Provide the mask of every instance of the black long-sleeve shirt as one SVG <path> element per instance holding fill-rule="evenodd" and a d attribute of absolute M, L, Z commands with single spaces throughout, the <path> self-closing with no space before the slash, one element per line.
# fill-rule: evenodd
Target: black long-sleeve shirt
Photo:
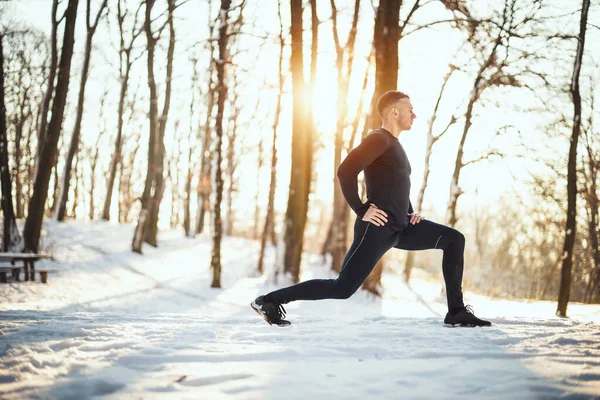
<path fill-rule="evenodd" d="M 407 226 L 409 221 L 407 214 L 414 212 L 409 197 L 411 184 L 410 180 L 411 168 L 407 155 L 398 139 L 385 129 L 379 128 L 368 133 L 359 145 L 351 151 L 337 169 L 337 174 L 344 197 L 350 206 L 359 217 L 363 216 L 372 202 L 389 215 L 387 224 L 400 231 Z M 358 194 L 357 178 L 359 173 L 364 170 L 367 192 L 367 201 L 363 204 Z"/>

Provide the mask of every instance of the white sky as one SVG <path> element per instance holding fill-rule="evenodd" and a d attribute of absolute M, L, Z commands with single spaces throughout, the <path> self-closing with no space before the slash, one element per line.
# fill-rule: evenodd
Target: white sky
<path fill-rule="evenodd" d="M 423 30 L 402 40 L 399 50 L 400 64 L 398 88 L 411 96 L 417 118 L 412 130 L 401 134 L 400 140 L 407 151 L 412 167 L 411 201 L 415 204 L 423 173 L 427 124 L 449 62 L 466 63 L 467 55 L 462 53 L 456 57 L 463 35 L 446 25 L 438 25 L 435 29 Z M 273 40 L 259 49 L 262 39 L 244 35 L 238 47 L 245 51 L 233 59 L 241 69 L 241 122 L 247 124 L 238 130 L 242 156 L 240 163 L 240 191 L 236 205 L 241 216 L 254 211 L 254 198 L 256 191 L 256 145 L 264 137 L 268 165 L 275 94 L 275 89 L 263 90 L 264 81 L 276 86 L 277 78 L 278 44 Z M 546 115 L 512 111 L 513 107 L 542 106 L 525 90 L 497 90 L 488 92 L 486 103 L 476 107 L 475 117 L 466 143 L 464 160 L 472 159 L 493 144 L 508 154 L 521 153 L 515 134 L 491 141 L 498 126 L 510 123 L 517 127 L 534 148 L 546 136 L 539 127 Z M 175 77 L 166 143 L 170 149 L 176 145 L 173 124 L 180 120 L 180 135 L 187 135 L 189 128 L 189 102 L 191 98 L 191 55 L 195 54 L 200 58 L 198 78 L 205 90 L 209 52 L 198 47 L 190 51 L 192 43 L 208 38 L 206 1 L 192 0 L 177 11 Z M 336 102 L 334 50 L 331 28 L 329 2 L 320 0 L 319 7 L 320 26 L 318 72 L 313 108 L 316 113 L 319 133 L 324 147 L 315 159 L 318 180 L 315 196 L 330 204 L 333 188 L 333 154 Z M 107 168 L 112 147 L 116 123 L 118 95 L 118 53 L 110 41 L 116 42 L 118 34 L 115 18 L 111 13 L 109 29 L 103 22 L 93 41 L 98 50 L 92 56 L 91 74 L 86 92 L 83 141 L 89 146 L 96 142 L 100 99 L 107 86 L 111 88 L 110 102 L 106 107 L 108 132 L 101 144 L 104 148 L 102 168 Z M 492 208 L 500 196 L 522 186 L 519 182 L 527 177 L 523 167 L 534 168 L 539 155 L 531 153 L 530 158 L 519 160 L 508 157 L 503 160 L 481 163 L 464 169 L 459 183 L 466 192 L 459 200 L 459 211 L 467 214 L 474 203 Z M 434 148 L 428 188 L 425 195 L 423 214 L 443 217 L 449 194 L 449 185 L 463 124 L 460 120 Z M 289 179 L 291 128 L 291 95 L 284 98 L 278 145 L 278 187 L 276 207 L 285 212 Z M 29 25 L 49 33 L 51 0 L 22 0 L 2 5 L 4 21 Z M 355 108 L 372 39 L 373 13 L 370 0 L 363 0 L 357 40 L 354 72 L 349 102 Z M 457 107 L 464 111 L 473 79 L 465 74 L 456 73 L 448 85 L 435 131 L 439 133 Z M 278 31 L 276 1 L 248 2 L 245 20 L 248 25 L 244 30 L 259 35 L 267 32 L 274 37 Z M 77 23 L 76 46 L 70 90 L 71 102 L 75 105 L 85 34 L 85 2 L 81 1 Z M 143 118 L 147 108 L 146 59 L 144 55 L 135 66 L 131 83 L 134 89 L 139 82 L 138 108 Z M 449 18 L 449 14 L 438 2 L 426 6 L 415 14 L 414 23 Z M 338 0 L 340 40 L 345 42 L 354 2 Z M 598 29 L 589 28 L 586 46 L 586 67 L 600 52 Z M 310 12 L 305 12 L 305 60 L 310 58 Z M 268 167 L 261 171 L 261 198 L 266 205 L 268 189 Z M 553 1 L 557 14 L 576 9 L 572 1 Z M 193 121 L 204 120 L 204 100 L 196 96 L 197 111 Z M 74 116 L 73 110 L 66 118 L 63 135 L 70 137 Z M 568 138 L 555 150 L 561 155 L 566 169 Z M 157 79 L 163 81 L 164 71 L 159 64 L 164 61 L 163 49 L 157 57 Z M 289 7 L 285 1 L 282 10 L 285 30 L 289 29 Z M 579 15 L 575 14 L 566 32 L 577 33 Z M 563 97 L 566 115 L 572 119 L 572 105 Z M 598 25 L 597 10 L 592 11 L 589 22 Z M 402 17 L 408 12 L 412 2 L 401 9 Z M 142 34 L 137 43 L 144 46 L 146 38 Z M 291 78 L 287 77 L 286 88 L 291 91 Z M 289 56 L 289 46 L 285 53 L 286 69 Z M 116 1 L 108 0 L 111 6 L 116 12 Z M 187 161 L 183 159 L 179 168 L 187 168 Z M 260 106 L 256 113 L 254 107 L 259 96 Z M 582 74 L 588 75 L 592 69 L 587 67 Z M 576 43 L 570 42 L 573 55 Z M 165 198 L 168 204 L 170 196 L 166 191 Z M 140 156 L 147 151 L 141 147 Z M 518 180 L 514 182 L 510 170 Z"/>

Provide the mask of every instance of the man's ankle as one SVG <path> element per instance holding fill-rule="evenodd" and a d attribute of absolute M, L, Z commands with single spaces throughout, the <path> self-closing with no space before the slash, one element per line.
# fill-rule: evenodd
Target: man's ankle
<path fill-rule="evenodd" d="M 454 315 L 463 310 L 464 310 L 465 307 L 463 306 L 459 306 L 461 307 L 450 307 L 449 309 L 449 313 L 450 315 Z"/>

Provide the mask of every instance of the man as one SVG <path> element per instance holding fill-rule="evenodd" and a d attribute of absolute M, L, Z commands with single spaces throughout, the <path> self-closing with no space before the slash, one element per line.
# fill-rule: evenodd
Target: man
<path fill-rule="evenodd" d="M 465 307 L 463 301 L 462 284 L 465 238 L 458 230 L 426 220 L 413 210 L 409 199 L 411 167 L 403 147 L 398 140 L 400 133 L 410 129 L 416 117 L 408 95 L 398 91 L 388 91 L 378 99 L 377 110 L 382 120 L 382 127 L 370 132 L 356 148 L 352 150 L 338 168 L 337 174 L 345 199 L 357 215 L 354 225 L 354 241 L 345 257 L 338 279 L 312 279 L 257 297 L 250 306 L 270 324 L 288 325 L 283 304 L 298 300 L 347 299 L 358 289 L 384 254 L 392 247 L 408 250 L 442 249 L 443 253 L 442 269 L 447 293 L 448 312 L 444 320 L 446 324 L 466 326 L 490 326 L 490 322 L 477 318 L 469 306 Z M 364 170 L 368 202 L 362 203 L 358 194 L 357 175 Z"/>

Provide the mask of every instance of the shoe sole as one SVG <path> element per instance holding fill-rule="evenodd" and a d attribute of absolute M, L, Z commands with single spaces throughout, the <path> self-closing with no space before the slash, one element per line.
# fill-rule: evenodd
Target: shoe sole
<path fill-rule="evenodd" d="M 483 325 L 465 324 L 454 324 L 444 323 L 444 326 L 449 328 L 462 327 L 468 327 L 473 328 L 480 327 L 484 328 L 485 327 L 491 327 L 491 325 Z"/>
<path fill-rule="evenodd" d="M 264 319 L 268 324 L 272 326 L 273 324 L 268 319 L 260 310 L 258 307 L 260 307 L 260 306 L 253 302 L 250 305 L 252 309 Z M 288 320 L 287 322 L 289 323 L 281 324 L 275 323 L 275 325 L 279 326 L 283 326 L 283 327 L 291 325 L 291 324 Z"/>
<path fill-rule="evenodd" d="M 260 316 L 270 325 L 272 326 L 272 324 L 261 311 L 257 308 L 255 308 L 259 306 L 254 303 L 255 302 L 250 303 L 251 308 Z"/>

